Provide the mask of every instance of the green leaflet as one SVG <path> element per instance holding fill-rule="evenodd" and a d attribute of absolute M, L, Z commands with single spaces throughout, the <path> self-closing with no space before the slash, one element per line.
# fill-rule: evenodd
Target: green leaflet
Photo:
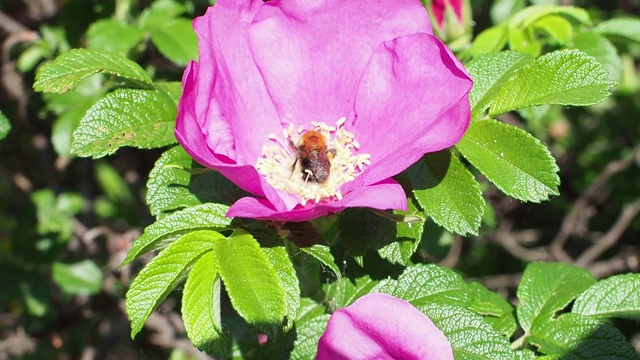
<path fill-rule="evenodd" d="M 129 146 L 146 149 L 162 147 L 175 143 L 174 130 L 178 99 L 174 97 L 175 89 L 180 87 L 180 83 L 165 83 L 152 90 L 128 89 L 118 89 L 107 94 L 86 112 L 73 135 L 72 151 L 79 156 L 98 158 L 115 153 L 120 147 Z"/>
<path fill-rule="evenodd" d="M 494 120 L 485 120 L 472 123 L 464 137 L 456 146 L 464 157 L 503 192 L 508 195 L 524 201 L 539 202 L 547 199 L 551 195 L 558 195 L 558 187 L 560 180 L 557 174 L 558 168 L 553 157 L 545 146 L 537 139 L 523 130 Z"/>
<path fill-rule="evenodd" d="M 455 359 L 499 359 L 504 360 L 515 359 L 515 354 L 506 338 L 495 330 L 478 315 L 462 307 L 448 304 L 427 302 L 416 307 L 428 316 L 440 330 L 444 333 L 452 347 Z"/>
<path fill-rule="evenodd" d="M 229 237 L 216 242 L 214 248 L 215 259 L 220 276 L 224 283 L 232 304 L 237 313 L 250 324 L 259 326 L 269 335 L 273 336 L 284 322 L 287 315 L 286 300 L 283 286 L 276 270 L 255 239 L 250 234 L 240 231 L 236 231 Z"/>
<path fill-rule="evenodd" d="M 558 311 L 563 309 L 583 291 L 594 283 L 595 279 L 586 270 L 563 263 L 532 263 L 526 268 L 516 294 L 520 300 L 520 304 L 517 309 L 517 315 L 519 323 L 524 330 L 528 332 L 537 323 L 548 321 Z"/>
<path fill-rule="evenodd" d="M 197 348 L 208 353 L 225 354 L 229 351 L 228 340 L 222 329 L 220 301 L 221 282 L 216 269 L 215 260 L 213 252 L 206 252 L 195 264 L 191 270 L 184 287 L 181 312 L 185 329 L 189 338 Z"/>
<path fill-rule="evenodd" d="M 512 77 L 506 82 L 494 99 L 490 107 L 489 115 L 493 117 L 509 111 L 532 106 L 551 104 L 582 106 L 597 104 L 605 100 L 609 95 L 609 89 L 615 84 L 608 79 L 608 75 L 601 64 L 592 57 L 578 50 L 562 50 L 549 53 L 539 57 L 531 63 L 523 67 Z"/>
<path fill-rule="evenodd" d="M 547 355 L 552 359 L 574 360 L 583 359 L 626 359 L 633 360 L 637 359 L 634 348 L 619 330 L 604 322 L 580 315 L 571 313 L 560 315 L 556 320 L 535 326 L 532 330 L 530 342 L 537 345 L 540 352 Z"/>
<path fill-rule="evenodd" d="M 464 281 L 460 275 L 447 268 L 431 264 L 429 265 L 420 264 L 407 268 L 397 280 L 389 279 L 382 280 L 378 285 L 373 288 L 371 292 L 377 292 L 392 295 L 410 302 L 415 306 L 419 306 L 426 303 L 441 303 L 464 307 L 468 306 L 470 299 L 470 294 Z"/>
<path fill-rule="evenodd" d="M 101 73 L 111 76 L 133 87 L 144 89 L 153 89 L 154 86 L 150 77 L 137 63 L 119 55 L 103 51 L 83 49 L 73 49 L 62 54 L 53 61 L 45 64 L 37 71 L 34 87 L 35 91 L 62 93 L 74 89 L 79 81 L 92 74 Z"/>
<path fill-rule="evenodd" d="M 225 216 L 228 207 L 224 205 L 211 203 L 206 203 L 175 212 L 159 220 L 145 228 L 143 233 L 134 243 L 121 265 L 124 266 L 148 251 L 164 248 L 185 233 L 197 230 L 207 229 L 221 231 L 228 229 L 232 221 Z"/>
<path fill-rule="evenodd" d="M 484 200 L 478 183 L 473 176 L 464 166 L 457 157 L 449 151 L 445 150 L 440 152 L 428 154 L 410 168 L 409 175 L 412 183 L 414 196 L 422 209 L 438 224 L 450 231 L 462 235 L 473 234 L 477 235 L 484 209 Z"/>
<path fill-rule="evenodd" d="M 573 305 L 572 312 L 592 317 L 603 318 L 617 317 L 635 319 L 640 319 L 640 274 L 634 273 L 629 273 L 610 277 L 599 281 L 580 294 Z"/>
<path fill-rule="evenodd" d="M 224 237 L 215 231 L 197 231 L 185 235 L 160 252 L 136 277 L 126 295 L 126 311 L 131 321 L 131 334 L 132 338 L 141 330 L 144 323 L 153 310 L 158 306 L 175 287 L 179 283 L 185 278 L 189 269 L 199 257 L 213 248 L 215 243 L 220 243 Z"/>
<path fill-rule="evenodd" d="M 479 57 L 470 63 L 467 68 L 474 82 L 473 88 L 470 93 L 470 101 L 472 109 L 472 120 L 478 119 L 491 103 L 503 86 L 520 68 L 534 60 L 531 56 L 513 51 L 502 51 L 504 52 L 486 54 Z"/>

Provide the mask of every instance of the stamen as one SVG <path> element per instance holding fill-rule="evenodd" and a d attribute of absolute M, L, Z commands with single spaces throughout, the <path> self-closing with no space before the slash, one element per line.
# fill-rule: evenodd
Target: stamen
<path fill-rule="evenodd" d="M 294 133 L 294 125 L 290 123 L 288 127 L 283 130 L 283 139 L 278 139 L 270 133 L 268 137 L 272 144 L 263 146 L 262 157 L 257 160 L 256 169 L 273 187 L 289 193 L 298 195 L 303 206 L 310 201 L 317 203 L 324 201 L 339 200 L 343 198 L 343 194 L 338 190 L 342 185 L 355 179 L 370 163 L 370 154 L 355 154 L 359 148 L 359 144 L 352 133 L 343 128 L 347 118 L 340 118 L 334 127 L 321 122 L 312 122 L 313 128 L 308 130 L 314 130 L 320 133 L 327 139 L 327 150 L 331 152 L 329 175 L 327 179 L 322 183 L 315 181 L 314 172 L 309 169 L 303 169 L 302 162 L 291 145 L 296 143 L 305 131 L 304 127 L 299 127 L 297 133 Z"/>

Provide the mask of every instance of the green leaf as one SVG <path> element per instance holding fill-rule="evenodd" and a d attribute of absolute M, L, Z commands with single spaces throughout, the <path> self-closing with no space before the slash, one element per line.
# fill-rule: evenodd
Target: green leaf
<path fill-rule="evenodd" d="M 634 273 L 618 275 L 599 281 L 578 296 L 572 308 L 572 312 L 584 315 L 600 318 L 609 318 L 614 317 L 634 319 L 640 319 L 640 274 Z"/>
<path fill-rule="evenodd" d="M 92 260 L 85 260 L 74 263 L 53 262 L 52 266 L 52 276 L 54 281 L 64 293 L 72 295 L 78 295 L 97 294 L 101 289 L 103 281 L 103 275 L 99 267 Z"/>
<path fill-rule="evenodd" d="M 615 84 L 608 79 L 608 75 L 601 64 L 592 57 L 577 50 L 562 50 L 549 53 L 539 57 L 533 62 L 525 66 L 506 82 L 492 103 L 489 113 L 492 117 L 509 111 L 531 106 L 552 104 L 583 106 L 596 104 L 602 102 L 610 95 L 609 89 Z"/>
<path fill-rule="evenodd" d="M 491 19 L 493 23 L 500 23 L 512 16 L 518 11 L 522 9 L 526 4 L 525 0 L 497 0 L 492 3 L 491 7 L 490 12 Z"/>
<path fill-rule="evenodd" d="M 99 184 L 101 189 L 110 200 L 129 206 L 134 205 L 134 197 L 126 181 L 114 167 L 107 162 L 101 161 L 95 165 L 95 175 L 96 179 Z"/>
<path fill-rule="evenodd" d="M 580 7 L 566 6 L 530 6 L 523 9 L 513 16 L 509 21 L 509 27 L 514 28 L 518 27 L 523 28 L 527 28 L 541 19 L 550 16 L 560 16 L 584 25 L 591 25 L 591 20 L 588 12 Z"/>
<path fill-rule="evenodd" d="M 508 33 L 505 23 L 497 26 L 491 27 L 483 31 L 476 36 L 472 44 L 471 48 L 464 53 L 464 58 L 474 58 L 484 54 L 488 54 L 498 52 L 503 49 L 507 42 Z"/>
<path fill-rule="evenodd" d="M 5 139 L 9 133 L 11 129 L 11 124 L 8 118 L 0 111 L 0 140 Z"/>
<path fill-rule="evenodd" d="M 21 73 L 26 73 L 32 70 L 41 62 L 45 55 L 49 50 L 43 46 L 44 42 L 41 40 L 31 44 L 21 51 L 15 63 L 17 70 Z"/>
<path fill-rule="evenodd" d="M 233 306 L 237 313 L 251 325 L 281 325 L 287 315 L 286 300 L 283 288 L 277 271 L 251 234 L 237 231 L 228 238 L 216 242 L 214 251 L 217 267 Z M 275 328 L 269 327 L 262 330 L 270 332 L 272 336 Z"/>
<path fill-rule="evenodd" d="M 115 54 L 103 51 L 83 49 L 73 49 L 62 54 L 52 62 L 42 65 L 37 72 L 34 87 L 35 91 L 63 93 L 75 88 L 80 80 L 92 74 L 99 73 L 115 77 L 133 87 L 145 89 L 150 89 L 154 87 L 151 79 L 147 73 L 135 62 Z"/>
<path fill-rule="evenodd" d="M 221 306 L 220 299 L 221 283 L 215 265 L 215 258 L 213 252 L 207 252 L 196 262 L 190 272 L 184 287 L 181 311 L 183 321 L 187 335 L 193 344 L 202 351 L 209 353 L 226 354 L 229 349 L 229 343 L 222 329 L 221 318 Z"/>
<path fill-rule="evenodd" d="M 539 351 L 548 355 L 556 355 L 550 358 L 567 360 L 590 359 L 626 359 L 633 360 L 637 359 L 634 348 L 627 342 L 625 337 L 620 331 L 608 324 L 594 319 L 576 314 L 569 313 L 560 315 L 557 320 L 539 326 L 535 326 L 529 339 L 531 343 L 538 345 Z"/>
<path fill-rule="evenodd" d="M 532 56 L 538 56 L 540 53 L 542 48 L 542 44 L 536 40 L 533 33 L 527 29 L 511 28 L 513 29 L 509 29 L 508 36 L 508 44 L 510 49 L 518 52 L 528 54 Z"/>
<path fill-rule="evenodd" d="M 536 353 L 528 348 L 524 348 L 526 349 L 516 351 L 516 359 L 519 360 L 533 360 L 537 358 Z"/>
<path fill-rule="evenodd" d="M 563 17 L 554 15 L 550 15 L 542 18 L 536 21 L 531 26 L 536 30 L 544 33 L 551 37 L 559 45 L 565 46 L 571 42 L 574 36 L 573 25 Z"/>
<path fill-rule="evenodd" d="M 145 149 L 156 148 L 166 146 L 176 142 L 174 134 L 175 118 L 177 111 L 177 104 L 164 87 L 159 87 L 155 90 L 118 89 L 106 95 L 87 111 L 73 135 L 72 151 L 80 156 L 98 158 L 115 153 L 120 147 L 129 146 Z M 180 87 L 179 83 L 172 83 L 169 87 Z"/>
<path fill-rule="evenodd" d="M 609 40 L 602 36 L 592 32 L 584 32 L 579 34 L 574 40 L 573 47 L 584 52 L 588 55 L 592 56 L 602 64 L 607 72 L 611 81 L 620 81 L 622 74 L 622 63 L 616 48 Z"/>
<path fill-rule="evenodd" d="M 393 215 L 404 219 L 404 221 L 399 220 L 395 222 L 396 230 L 396 240 L 384 246 L 377 251 L 381 258 L 386 260 L 394 264 L 399 264 L 405 266 L 411 262 L 411 257 L 416 251 L 421 241 L 425 221 L 420 210 L 415 205 L 413 199 L 408 199 L 408 212 L 397 210 L 393 210 Z"/>
<path fill-rule="evenodd" d="M 506 338 L 502 336 L 487 323 L 478 315 L 464 308 L 457 306 L 438 303 L 428 303 L 416 306 L 419 310 L 426 314 L 445 335 L 451 345 L 456 360 L 467 360 L 499 359 L 504 360 L 515 359 L 515 354 Z"/>
<path fill-rule="evenodd" d="M 30 198 L 36 208 L 37 220 L 37 230 L 38 234 L 43 235 L 54 233 L 59 234 L 59 241 L 68 241 L 73 232 L 74 224 L 72 216 L 80 212 L 84 205 L 84 201 L 83 197 L 76 193 L 62 193 L 56 196 L 51 189 L 41 189 L 31 193 Z"/>
<path fill-rule="evenodd" d="M 95 104 L 104 94 L 105 90 L 103 86 L 104 79 L 98 73 L 87 77 L 79 82 L 75 90 L 63 94 L 49 93 L 43 95 L 46 105 L 46 109 L 57 115 L 53 125 L 51 137 L 52 144 L 56 152 L 61 156 L 67 158 L 72 158 L 71 150 L 72 134 L 76 129 L 80 121 L 84 116 L 89 108 Z"/>
<path fill-rule="evenodd" d="M 227 218 L 225 214 L 228 209 L 225 205 L 210 203 L 205 203 L 173 213 L 159 220 L 145 228 L 144 232 L 135 242 L 120 266 L 126 265 L 141 255 L 150 251 L 164 248 L 181 236 L 191 231 L 208 229 L 211 230 L 222 231 L 230 229 L 231 219 Z"/>
<path fill-rule="evenodd" d="M 144 31 L 114 19 L 104 19 L 93 22 L 87 31 L 87 48 L 97 50 L 103 50 L 114 53 L 126 54 L 144 39 Z"/>
<path fill-rule="evenodd" d="M 335 259 L 331 253 L 329 247 L 324 245 L 312 245 L 314 246 L 300 248 L 300 250 L 310 255 L 319 261 L 333 272 L 338 279 L 341 278 L 342 275 L 339 268 L 335 263 Z"/>
<path fill-rule="evenodd" d="M 49 284 L 41 274 L 26 273 L 24 278 L 20 279 L 19 286 L 20 296 L 24 302 L 25 308 L 28 314 L 40 317 L 44 316 L 51 310 L 50 305 L 51 295 L 48 291 Z"/>
<path fill-rule="evenodd" d="M 472 119 L 477 119 L 489 106 L 506 81 L 507 81 L 523 66 L 533 61 L 533 57 L 528 55 L 512 51 L 505 51 L 498 53 L 485 54 L 479 57 L 470 63 L 467 68 L 474 82 L 473 87 L 470 93 L 470 100 L 472 108 Z"/>
<path fill-rule="evenodd" d="M 131 322 L 131 334 L 132 338 L 141 330 L 144 323 L 150 314 L 185 277 L 192 265 L 205 253 L 209 251 L 218 243 L 223 242 L 225 238 L 217 232 L 211 231 L 196 231 L 185 235 L 167 247 L 144 268 L 134 280 L 126 295 L 126 311 Z"/>
<path fill-rule="evenodd" d="M 298 324 L 302 323 L 315 317 L 321 316 L 326 313 L 326 309 L 323 305 L 318 303 L 312 299 L 303 296 L 300 300 L 300 307 L 296 322 Z"/>
<path fill-rule="evenodd" d="M 303 360 L 315 358 L 319 340 L 326 328 L 330 315 L 327 314 L 311 318 L 296 325 L 296 337 L 292 351 L 290 355 L 290 359 L 295 360 Z"/>
<path fill-rule="evenodd" d="M 537 323 L 547 321 L 553 317 L 556 312 L 563 309 L 583 291 L 595 282 L 593 276 L 586 270 L 563 263 L 531 263 L 525 270 L 517 292 L 520 303 L 517 309 L 518 322 L 525 331 L 529 332 L 532 326 Z"/>
<path fill-rule="evenodd" d="M 300 307 L 300 290 L 299 281 L 294 268 L 287 251 L 284 246 L 275 246 L 273 247 L 266 247 L 262 249 L 273 267 L 276 271 L 280 281 L 281 285 L 285 292 L 285 297 L 287 316 L 286 320 L 287 322 L 284 331 L 288 331 L 293 327 L 295 319 L 297 318 Z"/>
<path fill-rule="evenodd" d="M 236 186 L 216 171 L 204 169 L 200 167 L 193 167 L 194 162 L 181 146 L 176 146 L 164 152 L 155 164 L 149 175 L 145 199 L 150 209 L 151 214 L 161 217 L 175 210 L 194 206 L 208 202 L 220 203 L 229 205 L 248 194 Z M 189 173 L 188 169 L 193 169 L 193 173 L 199 173 L 198 175 Z"/>
<path fill-rule="evenodd" d="M 435 153 L 428 154 L 410 168 L 409 173 L 415 198 L 424 211 L 437 223 L 451 232 L 463 235 L 472 234 L 477 235 L 484 209 L 484 202 L 479 185 L 473 176 L 460 161 L 457 156 L 452 155 L 451 151 L 445 150 Z"/>
<path fill-rule="evenodd" d="M 383 211 L 364 208 L 353 208 L 345 210 L 339 218 L 339 239 L 342 243 L 347 254 L 353 258 L 360 266 L 364 266 L 364 255 L 371 250 L 376 251 L 384 258 L 395 263 L 409 262 L 411 256 L 419 244 L 421 239 L 422 228 L 425 220 L 422 215 L 415 215 L 419 210 L 414 206 L 410 213 L 401 211 Z"/>
<path fill-rule="evenodd" d="M 378 284 L 378 280 L 373 280 L 368 276 L 363 276 L 353 280 L 343 277 L 336 281 L 323 286 L 323 290 L 325 294 L 324 304 L 327 304 L 330 310 L 336 310 L 350 305 L 359 298 L 369 293 L 376 292 L 371 290 Z"/>
<path fill-rule="evenodd" d="M 372 289 L 371 292 L 385 293 L 405 300 L 411 302 L 415 307 L 429 302 L 441 304 L 448 304 L 465 307 L 469 304 L 471 298 L 466 284 L 460 275 L 447 268 L 431 264 L 428 265 L 420 264 L 408 268 L 399 276 L 397 280 L 389 279 L 382 280 L 379 284 Z"/>
<path fill-rule="evenodd" d="M 168 59 L 179 65 L 185 65 L 191 60 L 197 60 L 198 54 L 197 38 L 193 29 L 191 20 L 183 18 L 176 18 L 165 21 L 161 26 L 154 26 L 149 29 L 153 43 L 157 46 L 158 50 Z"/>
<path fill-rule="evenodd" d="M 501 190 L 508 195 L 524 201 L 539 202 L 547 199 L 551 195 L 558 195 L 558 187 L 560 180 L 557 173 L 559 169 L 553 157 L 545 146 L 537 139 L 523 130 L 494 120 L 483 120 L 472 123 L 463 138 L 456 146 L 466 159 Z"/>
<path fill-rule="evenodd" d="M 72 138 L 72 134 L 76 129 L 81 119 L 87 111 L 85 110 L 76 109 L 78 110 L 72 110 L 56 119 L 53 124 L 51 138 L 52 144 L 57 154 L 65 158 L 71 158 L 72 156 L 71 150 Z"/>
<path fill-rule="evenodd" d="M 469 306 L 469 309 L 483 316 L 485 321 L 492 325 L 493 328 L 508 338 L 514 334 L 518 326 L 515 317 L 514 307 L 506 300 L 498 294 L 489 290 L 477 282 L 471 282 L 468 287 L 472 294 L 472 300 Z"/>
<path fill-rule="evenodd" d="M 141 27 L 147 30 L 155 26 L 160 26 L 164 23 L 186 13 L 189 9 L 186 5 L 172 0 L 159 0 L 152 3 L 144 9 L 139 18 L 139 23 Z"/>
<path fill-rule="evenodd" d="M 607 20 L 600 23 L 594 28 L 594 31 L 602 35 L 616 37 L 635 42 L 640 43 L 640 18 L 612 18 L 614 19 Z"/>

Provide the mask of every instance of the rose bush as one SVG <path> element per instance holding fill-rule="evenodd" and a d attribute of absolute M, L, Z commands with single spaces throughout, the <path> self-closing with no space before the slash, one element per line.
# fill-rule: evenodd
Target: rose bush
<path fill-rule="evenodd" d="M 446 337 L 433 323 L 428 317 L 407 302 L 389 295 L 373 293 L 363 296 L 348 307 L 339 309 L 332 314 L 325 332 L 320 339 L 318 346 L 317 360 L 354 359 L 401 359 L 406 360 L 413 359 L 448 360 L 453 359 L 453 351 Z"/>
<path fill-rule="evenodd" d="M 468 96 L 472 82 L 463 66 L 432 32 L 426 11 L 418 0 L 328 0 L 302 1 L 221 0 L 194 22 L 199 46 L 199 59 L 187 66 L 183 76 L 183 93 L 179 104 L 175 133 L 180 143 L 196 161 L 221 173 L 243 189 L 255 195 L 241 199 L 231 206 L 227 216 L 286 221 L 303 221 L 352 207 L 369 207 L 379 209 L 407 209 L 407 199 L 402 187 L 391 178 L 415 162 L 424 154 L 450 147 L 462 137 L 469 123 L 470 110 Z M 301 136 L 308 130 L 316 130 L 326 137 L 327 149 L 331 151 L 330 174 L 327 182 L 310 181 L 298 159 L 297 147 Z"/>

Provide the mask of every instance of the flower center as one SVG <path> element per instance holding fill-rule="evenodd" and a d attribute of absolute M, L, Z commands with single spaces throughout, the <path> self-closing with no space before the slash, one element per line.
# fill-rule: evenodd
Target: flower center
<path fill-rule="evenodd" d="M 283 132 L 284 142 L 278 139 L 278 135 L 270 134 L 269 138 L 274 144 L 263 146 L 262 155 L 257 161 L 256 169 L 274 188 L 298 195 L 303 206 L 309 201 L 314 201 L 318 203 L 326 199 L 330 200 L 343 198 L 339 188 L 344 184 L 355 179 L 369 163 L 370 154 L 354 154 L 359 148 L 358 142 L 354 139 L 354 135 L 342 127 L 347 119 L 343 118 L 336 122 L 335 128 L 322 122 L 313 122 L 313 128 L 306 131 L 301 127 L 295 132 L 292 123 Z"/>

